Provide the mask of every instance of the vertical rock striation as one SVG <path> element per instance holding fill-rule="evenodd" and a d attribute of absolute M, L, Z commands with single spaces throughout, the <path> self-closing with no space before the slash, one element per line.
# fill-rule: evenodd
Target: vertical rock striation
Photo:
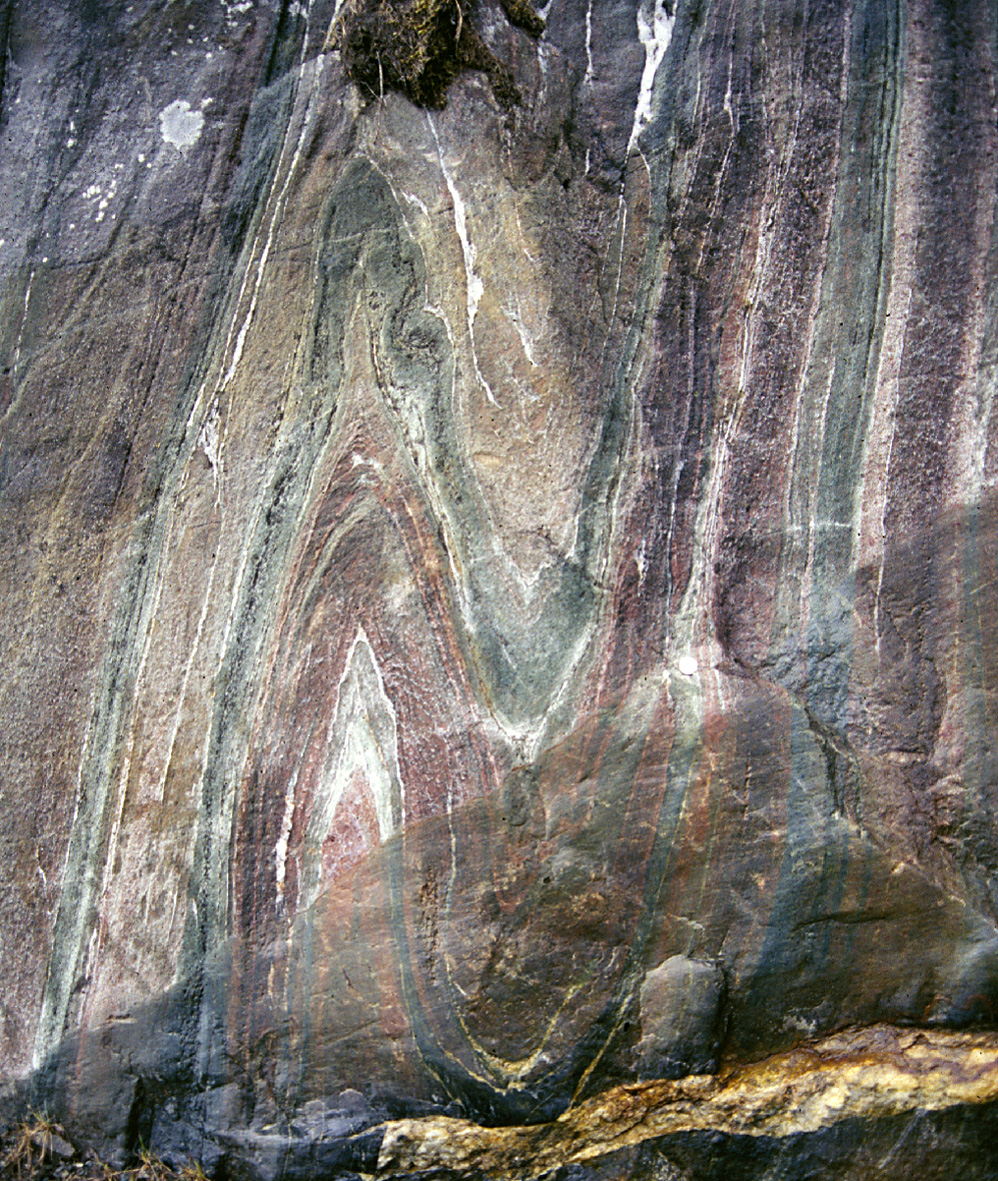
<path fill-rule="evenodd" d="M 530 14 L 521 3 L 408 4 L 394 14 L 431 8 L 445 53 L 439 93 L 358 51 L 365 0 L 174 1 L 7 0 L 0 4 L 0 452 L 2 987 L 0 1058 L 6 1112 L 32 1102 L 119 1160 L 143 1145 L 225 1176 L 393 1174 L 443 1168 L 470 1176 L 906 1176 L 959 1161 L 966 1177 L 989 1177 L 998 972 L 995 710 L 998 524 L 995 424 L 998 15 L 985 1 L 566 0 Z"/>

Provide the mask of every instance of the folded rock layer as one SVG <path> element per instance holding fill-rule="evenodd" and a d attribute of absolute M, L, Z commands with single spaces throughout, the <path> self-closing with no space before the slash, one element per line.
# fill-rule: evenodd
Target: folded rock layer
<path fill-rule="evenodd" d="M 367 62 L 360 81 L 344 38 L 389 11 L 362 0 L 93 4 L 85 0 L 0 2 L 0 508 L 2 1111 L 11 1120 L 31 1105 L 116 1162 L 146 1146 L 178 1165 L 196 1158 L 214 1178 L 462 1173 L 570 1178 L 951 1176 L 992 1177 L 998 966 L 996 695 L 998 688 L 998 429 L 992 417 L 998 335 L 998 17 L 991 3 L 926 0 L 633 0 L 401 5 L 441 32 L 432 96 Z M 387 51 L 421 53 L 392 22 Z"/>

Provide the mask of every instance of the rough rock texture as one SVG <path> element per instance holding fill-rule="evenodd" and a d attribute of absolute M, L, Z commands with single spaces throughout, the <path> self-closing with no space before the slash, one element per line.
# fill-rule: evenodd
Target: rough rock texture
<path fill-rule="evenodd" d="M 542 7 L 539 39 L 484 0 L 466 11 L 491 59 L 508 72 L 522 103 L 505 109 L 483 70 L 461 69 L 432 112 L 348 79 L 341 48 L 352 0 L 0 0 L 0 1068 L 5 1112 L 44 1106 L 73 1134 L 124 1160 L 140 1143 L 221 1177 L 329 1176 L 431 1168 L 465 1170 L 458 1158 L 394 1155 L 398 1122 L 432 1143 L 444 1117 L 473 1125 L 499 1152 L 497 1170 L 595 1178 L 994 1177 L 994 1040 L 998 1016 L 998 15 L 990 0 L 563 0 Z M 784 1118 L 748 1130 L 709 1106 L 741 1071 L 787 1071 Z M 857 1082 L 852 1055 L 826 1039 L 853 1028 L 876 1073 L 908 1079 L 913 1045 L 939 1057 L 936 1088 Z M 497 1124 L 575 1129 L 556 1154 L 511 1165 Z M 684 1125 L 613 1104 L 631 1086 L 677 1088 L 697 1110 Z M 822 1120 L 795 1115 L 792 1051 L 824 1064 L 810 1074 Z M 585 1154 L 599 1119 L 646 1121 L 648 1134 Z"/>

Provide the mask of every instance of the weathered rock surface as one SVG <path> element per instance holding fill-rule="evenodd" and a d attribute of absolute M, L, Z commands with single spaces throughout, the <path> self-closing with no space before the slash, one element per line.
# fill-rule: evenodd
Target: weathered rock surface
<path fill-rule="evenodd" d="M 342 51 L 343 0 L 8 1 L 0 4 L 0 588 L 1 1065 L 7 1114 L 30 1102 L 117 1160 L 144 1143 L 178 1163 L 195 1156 L 219 1178 L 485 1169 L 452 1153 L 457 1127 L 473 1127 L 494 1175 L 692 1177 L 993 1176 L 998 945 L 998 644 L 998 428 L 993 418 L 998 312 L 996 10 L 988 1 L 571 0 L 543 5 L 540 38 L 483 0 L 466 17 L 523 100 L 507 109 L 485 71 L 458 70 L 439 111 L 349 81 Z M 765 1081 L 769 1114 L 749 1129 L 756 1093 L 738 1077 Z"/>
<path fill-rule="evenodd" d="M 675 955 L 645 974 L 639 993 L 639 1013 L 643 1037 L 637 1046 L 639 1074 L 645 1078 L 674 1078 L 686 1075 L 717 1072 L 724 1029 L 724 976 L 716 965 Z"/>

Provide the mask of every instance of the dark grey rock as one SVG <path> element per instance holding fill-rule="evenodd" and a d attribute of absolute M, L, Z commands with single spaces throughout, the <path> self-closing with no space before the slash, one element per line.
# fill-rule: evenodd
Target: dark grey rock
<path fill-rule="evenodd" d="M 708 1073 L 716 1069 L 724 1023 L 725 978 L 721 969 L 715 964 L 674 955 L 645 975 L 640 990 L 640 1019 L 642 1036 L 636 1048 L 639 1076 L 645 1078 L 673 1078 L 692 1073 Z"/>

